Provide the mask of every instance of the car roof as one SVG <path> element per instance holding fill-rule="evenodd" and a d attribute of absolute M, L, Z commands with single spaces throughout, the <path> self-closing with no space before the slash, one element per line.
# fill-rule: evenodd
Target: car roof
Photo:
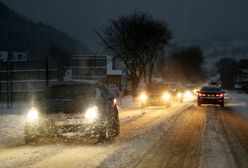
<path fill-rule="evenodd" d="M 200 88 L 202 89 L 206 89 L 207 88 L 212 89 L 210 88 L 215 89 L 222 89 L 218 86 L 214 85 L 207 85 Z"/>

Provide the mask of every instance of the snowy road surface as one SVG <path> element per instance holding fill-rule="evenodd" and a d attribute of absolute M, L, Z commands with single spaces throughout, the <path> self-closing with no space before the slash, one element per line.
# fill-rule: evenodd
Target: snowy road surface
<path fill-rule="evenodd" d="M 0 142 L 1 146 L 0 151 L 0 168 L 11 167 L 25 168 L 28 167 L 42 168 L 47 167 L 55 168 L 68 167 L 76 168 L 93 167 L 116 168 L 135 167 L 140 168 L 173 167 L 184 167 L 188 168 L 197 167 L 209 168 L 216 167 L 224 168 L 233 167 L 248 167 L 248 125 L 247 116 L 248 110 L 246 102 L 240 104 L 240 100 L 248 100 L 246 95 L 241 99 L 237 98 L 243 95 L 236 94 L 234 98 L 229 98 L 225 108 L 210 105 L 198 107 L 193 103 L 187 103 L 177 104 L 169 108 L 156 106 L 141 109 L 123 110 L 120 113 L 121 127 L 121 134 L 112 142 L 103 144 L 79 143 L 69 143 L 31 144 L 25 144 L 23 141 L 22 115 L 0 115 Z"/>

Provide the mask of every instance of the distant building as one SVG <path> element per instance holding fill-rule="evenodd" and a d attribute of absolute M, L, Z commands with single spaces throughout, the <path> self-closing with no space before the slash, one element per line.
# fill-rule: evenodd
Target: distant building
<path fill-rule="evenodd" d="M 10 58 L 11 56 L 11 60 L 16 62 L 19 61 L 27 61 L 27 53 L 21 52 L 14 52 L 0 51 L 0 62 L 7 62 L 9 56 Z"/>
<path fill-rule="evenodd" d="M 239 62 L 238 68 L 239 67 L 237 72 L 237 76 L 235 84 L 235 88 L 240 89 L 242 89 L 248 92 L 248 59 L 241 59 Z"/>
<path fill-rule="evenodd" d="M 103 55 L 73 55 L 71 59 L 69 70 L 70 72 L 71 70 L 71 80 L 79 80 L 83 79 L 96 80 L 103 80 L 107 75 L 107 56 Z"/>
<path fill-rule="evenodd" d="M 238 69 L 237 77 L 236 80 L 235 87 L 236 89 L 240 89 L 247 90 L 248 92 L 248 69 Z"/>
<path fill-rule="evenodd" d="M 86 80 L 84 79 L 95 80 L 100 81 L 107 85 L 110 89 L 115 90 L 121 90 L 123 83 L 123 74 L 121 70 L 114 69 L 113 66 L 113 60 L 111 56 L 105 55 L 73 55 L 71 59 L 70 67 L 69 67 L 65 76 L 65 80 Z"/>

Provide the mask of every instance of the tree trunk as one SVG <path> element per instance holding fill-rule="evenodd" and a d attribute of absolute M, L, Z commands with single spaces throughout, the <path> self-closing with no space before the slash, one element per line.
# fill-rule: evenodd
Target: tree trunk
<path fill-rule="evenodd" d="M 151 64 L 149 67 L 148 78 L 148 82 L 151 83 L 153 72 L 153 66 Z"/>
<path fill-rule="evenodd" d="M 147 85 L 148 80 L 147 79 L 147 74 L 146 67 L 144 67 L 144 73 L 143 71 L 144 79 L 144 80 Z"/>
<path fill-rule="evenodd" d="M 131 79 L 132 90 L 132 94 L 133 98 L 137 97 L 137 92 L 139 81 L 139 79 L 138 78 L 135 78 Z"/>
<path fill-rule="evenodd" d="M 156 53 L 152 61 L 151 63 L 150 61 L 148 72 L 148 82 L 150 83 L 152 79 L 154 67 L 157 57 L 157 53 Z"/>

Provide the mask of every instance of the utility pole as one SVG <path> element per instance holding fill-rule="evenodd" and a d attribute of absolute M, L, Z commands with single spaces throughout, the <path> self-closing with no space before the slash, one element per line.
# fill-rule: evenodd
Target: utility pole
<path fill-rule="evenodd" d="M 13 102 L 13 81 L 12 83 L 13 75 L 13 61 L 12 63 L 13 56 L 11 52 L 8 52 L 7 63 L 7 108 L 12 108 Z"/>
<path fill-rule="evenodd" d="M 0 102 L 2 98 L 1 95 L 1 89 L 2 81 L 2 77 L 1 79 L 2 72 L 1 71 L 4 70 L 0 68 L 0 100 Z M 0 57 L 0 63 L 1 67 L 2 67 L 1 63 L 2 65 L 2 61 Z"/>
<path fill-rule="evenodd" d="M 46 89 L 48 87 L 49 77 L 49 73 L 48 60 L 47 55 L 45 58 L 45 65 L 46 73 L 45 71 L 46 75 Z"/>

